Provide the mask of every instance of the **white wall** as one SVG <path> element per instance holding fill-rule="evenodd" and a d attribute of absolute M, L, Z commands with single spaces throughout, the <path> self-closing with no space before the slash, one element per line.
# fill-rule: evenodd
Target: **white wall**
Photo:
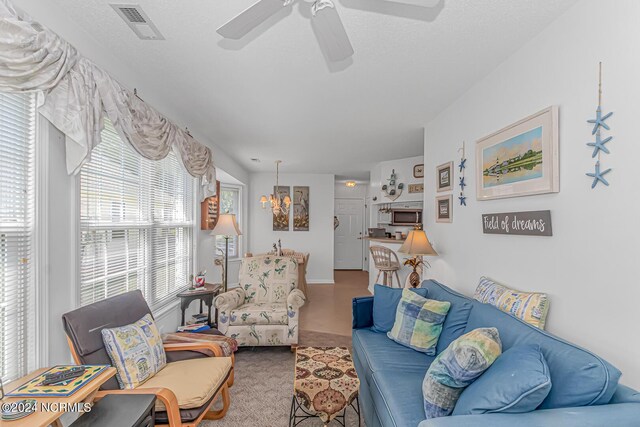
<path fill-rule="evenodd" d="M 422 183 L 422 179 L 413 177 L 413 169 L 414 165 L 423 164 L 423 156 L 417 156 L 413 157 L 385 161 L 377 164 L 372 168 L 370 186 L 370 195 L 378 199 L 372 203 L 384 203 L 418 201 L 423 201 L 423 193 L 409 193 L 409 184 L 417 184 Z M 402 193 L 397 199 L 393 201 L 386 197 L 382 189 L 382 185 L 388 184 L 388 179 L 394 169 L 397 176 L 397 183 L 404 183 L 404 189 Z"/>
<path fill-rule="evenodd" d="M 333 275 L 334 257 L 334 236 L 333 227 L 334 205 L 334 174 L 280 174 L 279 182 L 281 186 L 310 186 L 310 228 L 309 232 L 299 231 L 273 231 L 272 222 L 272 216 L 269 211 L 260 208 L 259 199 L 261 195 L 268 195 L 272 193 L 275 183 L 275 175 L 271 173 L 256 173 L 251 175 L 249 187 L 249 237 L 249 251 L 255 253 L 266 252 L 272 249 L 272 244 L 281 238 L 283 247 L 310 253 L 310 259 L 307 271 L 307 282 L 312 283 L 334 283 Z M 290 220 L 290 230 L 292 230 L 293 216 Z"/>
<path fill-rule="evenodd" d="M 640 298 L 637 267 L 640 230 L 636 225 L 640 208 L 637 185 L 640 145 L 638 141 L 638 112 L 640 61 L 637 26 L 640 15 L 640 1 L 626 0 L 605 3 L 593 0 L 578 3 L 425 127 L 425 191 L 426 229 L 440 254 L 426 274 L 471 295 L 480 275 L 488 275 L 517 289 L 547 292 L 552 298 L 547 330 L 598 353 L 623 371 L 622 383 L 640 387 L 640 342 L 635 337 L 634 327 Z M 561 193 L 481 202 L 475 201 L 474 146 L 476 140 L 550 105 L 558 105 L 560 109 L 560 165 Z M 463 140 L 467 141 L 468 207 L 459 207 L 456 202 L 453 212 L 453 224 L 433 223 L 435 193 L 433 179 L 436 165 L 460 158 L 456 151 Z M 584 144 L 591 140 L 591 126 L 585 122 L 594 115 L 597 98 L 597 66 L 600 60 L 604 62 L 603 109 L 616 112 L 609 122 L 614 140 L 608 144 L 612 154 L 603 156 L 603 166 L 614 169 L 607 177 L 612 186 L 590 189 L 591 180 L 584 175 L 593 169 L 591 149 Z M 549 238 L 490 235 L 482 235 L 481 213 L 535 210 L 551 209 L 554 236 Z"/>
<path fill-rule="evenodd" d="M 357 182 L 356 187 L 348 187 L 345 185 L 345 181 L 337 181 L 335 184 L 335 191 L 334 195 L 335 199 L 348 198 L 366 199 L 368 195 L 369 182 Z"/>

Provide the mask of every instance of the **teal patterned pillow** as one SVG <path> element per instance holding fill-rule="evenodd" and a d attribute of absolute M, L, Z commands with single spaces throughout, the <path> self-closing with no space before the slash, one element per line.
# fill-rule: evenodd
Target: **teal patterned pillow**
<path fill-rule="evenodd" d="M 442 331 L 442 325 L 450 308 L 450 302 L 444 301 L 431 300 L 421 296 L 410 290 L 405 288 L 402 293 L 402 297 L 397 307 L 395 322 L 392 329 L 387 334 L 388 337 L 398 343 L 431 356 L 435 355 L 437 342 Z"/>
<path fill-rule="evenodd" d="M 480 376 L 500 355 L 502 351 L 502 346 L 497 328 L 478 328 L 460 337 L 451 343 L 443 352 L 439 354 L 429 367 L 423 382 L 423 391 L 425 415 L 427 419 L 447 416 L 451 414 L 463 390 Z"/>

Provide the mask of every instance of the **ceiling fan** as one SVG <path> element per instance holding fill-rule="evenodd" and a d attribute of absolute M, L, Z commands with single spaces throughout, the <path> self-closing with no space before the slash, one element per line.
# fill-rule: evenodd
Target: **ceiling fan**
<path fill-rule="evenodd" d="M 304 0 L 310 4 L 312 18 L 311 23 L 318 40 L 330 61 L 336 62 L 349 58 L 355 53 L 336 9 L 335 3 L 331 0 Z M 256 27 L 283 8 L 290 7 L 297 0 L 259 0 L 259 1 L 219 28 L 217 32 L 227 39 L 240 39 Z"/>

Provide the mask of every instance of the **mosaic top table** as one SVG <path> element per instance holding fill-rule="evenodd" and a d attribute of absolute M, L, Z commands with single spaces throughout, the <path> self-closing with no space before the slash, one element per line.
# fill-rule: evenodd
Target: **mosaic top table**
<path fill-rule="evenodd" d="M 294 427 L 306 419 L 313 417 L 319 417 L 325 425 L 335 419 L 343 426 L 345 426 L 346 409 L 352 406 L 358 417 L 358 427 L 360 423 L 360 414 L 358 396 L 360 382 L 353 364 L 351 355 L 346 347 L 297 347 L 296 354 L 294 393 L 291 406 L 289 427 Z"/>

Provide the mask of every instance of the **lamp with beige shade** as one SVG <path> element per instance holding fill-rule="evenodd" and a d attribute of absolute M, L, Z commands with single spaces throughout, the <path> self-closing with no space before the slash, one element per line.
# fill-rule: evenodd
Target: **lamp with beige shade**
<path fill-rule="evenodd" d="M 228 260 L 229 239 L 233 237 L 242 235 L 241 231 L 240 231 L 234 214 L 225 213 L 220 215 L 216 225 L 210 235 L 217 236 L 223 236 L 225 240 L 225 255 L 224 253 L 225 262 L 223 276 L 223 292 L 227 292 Z"/>
<path fill-rule="evenodd" d="M 418 267 L 422 265 L 430 266 L 427 262 L 422 259 L 423 256 L 437 256 L 438 254 L 433 248 L 424 230 L 420 229 L 416 229 L 409 232 L 409 233 L 405 241 L 399 250 L 400 253 L 404 253 L 413 256 L 404 262 L 404 265 L 412 266 L 413 270 L 409 277 L 409 282 L 412 287 L 416 288 L 420 282 L 420 275 L 417 271 Z"/>

